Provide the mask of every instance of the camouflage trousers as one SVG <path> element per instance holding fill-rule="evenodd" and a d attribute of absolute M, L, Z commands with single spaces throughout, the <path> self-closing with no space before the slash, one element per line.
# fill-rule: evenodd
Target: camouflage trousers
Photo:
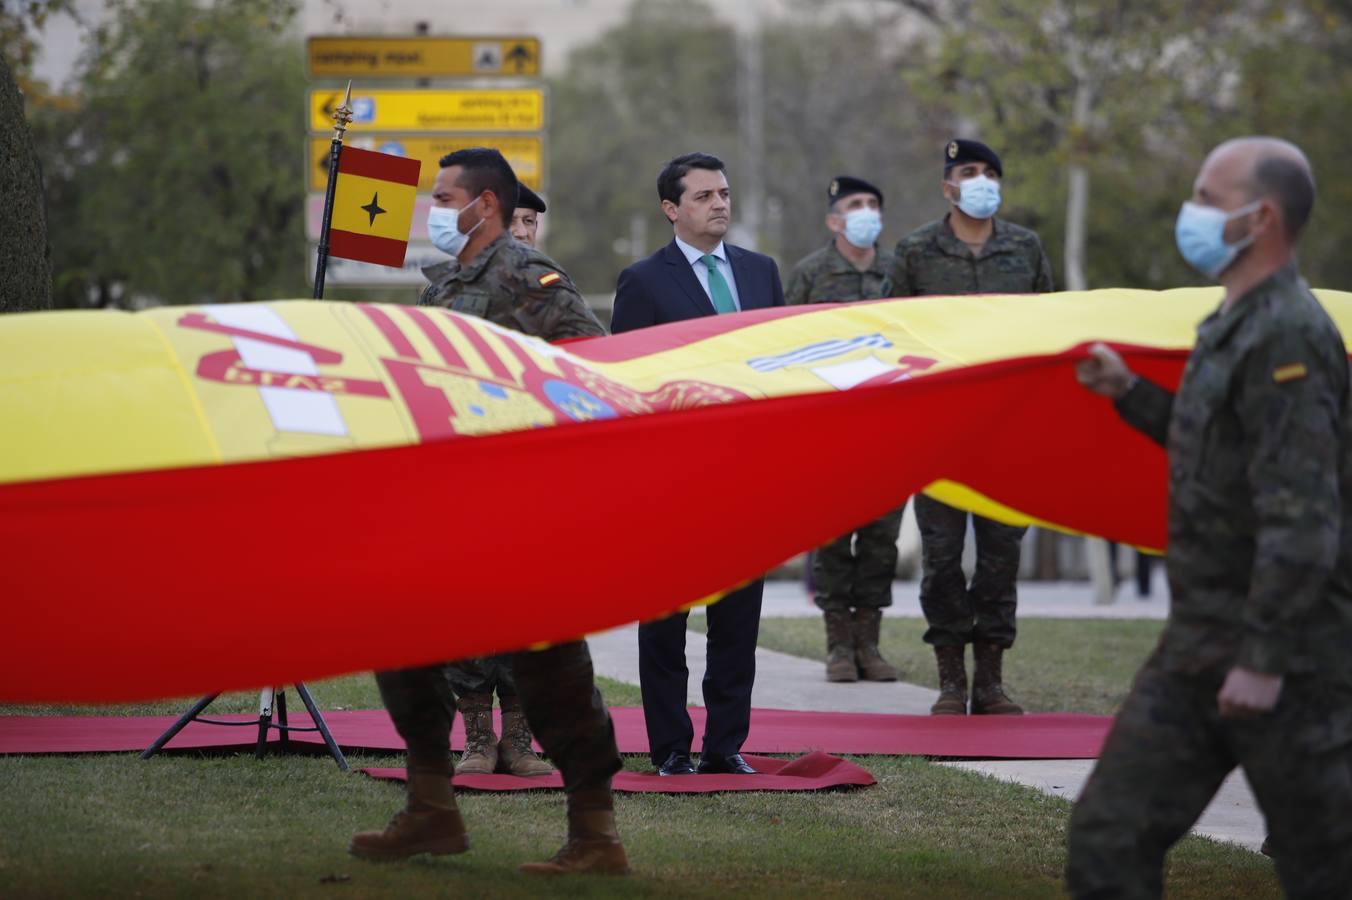
<path fill-rule="evenodd" d="M 1277 707 L 1269 714 L 1247 719 L 1220 719 L 1216 699 L 1223 675 L 1197 676 L 1168 672 L 1153 659 L 1143 667 L 1109 735 L 1098 762 L 1072 814 L 1068 837 L 1068 886 L 1073 897 L 1160 898 L 1166 851 L 1192 827 L 1230 771 L 1241 765 L 1265 816 L 1278 874 L 1286 895 L 1293 898 L 1347 897 L 1352 880 L 1352 700 L 1352 688 L 1308 676 L 1288 676 Z"/>
<path fill-rule="evenodd" d="M 518 692 L 511 664 L 512 654 L 500 654 L 491 656 L 458 660 L 447 665 L 447 673 L 452 689 L 457 697 L 469 694 L 492 694 L 496 691 L 498 697 L 515 696 Z"/>
<path fill-rule="evenodd" d="M 1008 649 L 1014 643 L 1016 632 L 1017 579 L 1022 539 L 1027 527 L 1008 525 L 971 514 L 976 541 L 977 565 L 969 587 L 961 565 L 969 514 L 922 494 L 915 496 L 915 512 L 922 540 L 922 578 L 919 599 L 928 624 L 923 640 L 936 647 L 989 642 Z"/>
<path fill-rule="evenodd" d="M 824 611 L 856 608 L 881 608 L 890 606 L 898 552 L 896 542 L 899 534 L 904 507 L 903 506 L 821 547 L 812 556 L 812 580 L 815 604 Z"/>
<path fill-rule="evenodd" d="M 510 654 L 525 717 L 540 746 L 561 771 L 566 791 L 607 787 L 613 774 L 622 768 L 611 719 L 595 683 L 591 658 L 585 642 L 571 642 L 540 650 Z M 450 732 L 456 706 L 447 664 L 380 672 L 375 677 L 384 703 L 401 738 L 406 742 L 411 765 L 420 760 L 445 765 L 450 753 Z"/>

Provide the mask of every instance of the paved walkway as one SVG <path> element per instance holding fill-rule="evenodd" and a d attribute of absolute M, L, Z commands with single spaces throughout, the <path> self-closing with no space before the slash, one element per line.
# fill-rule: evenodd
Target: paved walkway
<path fill-rule="evenodd" d="M 1086 582 L 1019 582 L 1018 615 L 1025 618 L 1166 619 L 1169 606 L 1167 581 L 1158 566 L 1151 596 L 1143 599 L 1136 598 L 1134 583 L 1124 583 L 1118 587 L 1115 603 L 1100 606 L 1093 602 L 1091 586 Z M 820 613 L 800 581 L 768 581 L 766 585 L 762 618 L 797 617 L 819 617 Z M 919 603 L 919 581 L 896 581 L 893 586 L 894 604 L 885 611 L 888 616 L 919 618 L 923 616 Z M 694 614 L 702 614 L 702 609 L 695 609 Z"/>
<path fill-rule="evenodd" d="M 938 692 L 905 682 L 836 684 L 825 682 L 823 663 L 759 648 L 752 705 L 763 708 L 926 715 Z M 1087 618 L 1164 618 L 1168 615 L 1167 590 L 1160 578 L 1154 586 L 1152 599 L 1140 602 L 1126 585 L 1113 606 L 1094 606 L 1088 585 L 1020 583 L 1020 617 Z M 1237 772 L 1231 776 L 1195 828 L 1196 833 L 1257 850 L 1265 835 L 1265 823 L 1245 780 Z M 945 764 L 1025 785 L 1073 800 L 1081 791 L 1094 762 L 1090 761 L 965 761 Z M 630 626 L 588 638 L 597 674 L 638 685 L 637 626 Z M 767 582 L 763 618 L 821 616 L 798 582 Z M 703 706 L 700 685 L 705 665 L 705 635 L 687 631 L 687 659 L 690 672 L 688 703 Z M 914 582 L 897 582 L 894 592 L 894 604 L 886 613 L 895 616 L 919 616 L 918 587 Z"/>

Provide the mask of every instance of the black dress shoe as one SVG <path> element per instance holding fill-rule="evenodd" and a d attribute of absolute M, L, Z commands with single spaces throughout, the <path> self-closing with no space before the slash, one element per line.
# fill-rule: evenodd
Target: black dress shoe
<path fill-rule="evenodd" d="M 738 752 L 723 757 L 702 755 L 697 771 L 698 774 L 757 774 L 755 770 L 748 764 Z"/>
<path fill-rule="evenodd" d="M 689 753 L 674 750 L 658 768 L 658 774 L 662 776 L 683 775 L 692 775 L 696 773 L 695 767 L 692 763 Z"/>

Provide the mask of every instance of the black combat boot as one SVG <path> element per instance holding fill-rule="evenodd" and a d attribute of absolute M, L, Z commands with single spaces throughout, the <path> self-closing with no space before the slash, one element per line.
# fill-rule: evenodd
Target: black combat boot
<path fill-rule="evenodd" d="M 940 695 L 930 710 L 932 715 L 966 715 L 968 698 L 967 677 L 965 666 L 965 644 L 951 646 L 935 646 L 935 651 L 940 683 Z"/>
<path fill-rule="evenodd" d="M 555 772 L 554 767 L 540 758 L 534 751 L 532 745 L 532 735 L 517 695 L 500 696 L 502 712 L 502 737 L 498 745 L 498 770 L 505 773 L 525 777 L 545 776 Z"/>
<path fill-rule="evenodd" d="M 1006 695 L 1002 683 L 1002 656 L 1005 649 L 990 642 L 977 642 L 972 645 L 975 664 L 972 694 L 971 713 L 975 715 L 1022 715 L 1024 711 Z"/>
<path fill-rule="evenodd" d="M 466 737 L 465 747 L 455 771 L 456 775 L 493 774 L 498 761 L 498 745 L 492 719 L 493 697 L 492 693 L 472 693 L 460 696 L 457 701 L 457 707 L 463 718 Z"/>
<path fill-rule="evenodd" d="M 455 802 L 449 759 L 416 761 L 410 757 L 407 769 L 407 806 L 397 813 L 384 830 L 356 833 L 350 840 L 349 851 L 353 856 L 374 861 L 394 861 L 420 854 L 444 855 L 464 853 L 470 848 L 463 820 Z"/>
<path fill-rule="evenodd" d="M 896 681 L 898 677 L 897 669 L 885 660 L 879 651 L 880 629 L 883 614 L 880 608 L 858 608 L 853 611 L 853 633 L 855 649 L 855 658 L 860 674 L 865 680 L 884 682 Z"/>
<path fill-rule="evenodd" d="M 826 665 L 826 677 L 829 682 L 855 682 L 858 677 L 858 670 L 855 658 L 855 650 L 853 624 L 850 610 L 846 609 L 824 611 L 828 649 L 828 659 Z"/>
<path fill-rule="evenodd" d="M 559 875 L 579 873 L 624 875 L 630 873 L 627 858 L 616 828 L 611 790 L 608 785 L 603 788 L 581 789 L 568 793 L 568 838 L 563 847 L 547 862 L 522 864 L 519 870 L 526 874 Z"/>

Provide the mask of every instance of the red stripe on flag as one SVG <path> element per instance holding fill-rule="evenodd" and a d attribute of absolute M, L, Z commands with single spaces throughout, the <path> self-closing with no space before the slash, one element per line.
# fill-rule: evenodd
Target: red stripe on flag
<path fill-rule="evenodd" d="M 464 360 L 445 335 L 436 325 L 426 311 L 414 308 L 403 310 L 407 316 L 413 320 L 439 353 L 446 364 L 461 368 L 466 368 Z"/>
<path fill-rule="evenodd" d="M 340 174 L 348 174 L 382 180 L 417 187 L 421 164 L 420 160 L 380 153 L 359 148 L 345 146 L 341 152 L 338 170 Z"/>
<path fill-rule="evenodd" d="M 458 328 L 488 366 L 494 377 L 505 381 L 511 379 L 511 373 L 500 357 L 488 344 L 476 330 L 460 317 L 448 314 L 444 317 Z"/>
<path fill-rule="evenodd" d="M 329 253 L 333 256 L 397 268 L 403 267 L 408 242 L 371 235 L 364 235 L 338 229 L 331 229 L 329 236 Z"/>
<path fill-rule="evenodd" d="M 390 344 L 395 353 L 401 357 L 420 359 L 420 354 L 402 331 L 382 309 L 369 304 L 358 304 L 358 308 L 368 317 Z"/>

